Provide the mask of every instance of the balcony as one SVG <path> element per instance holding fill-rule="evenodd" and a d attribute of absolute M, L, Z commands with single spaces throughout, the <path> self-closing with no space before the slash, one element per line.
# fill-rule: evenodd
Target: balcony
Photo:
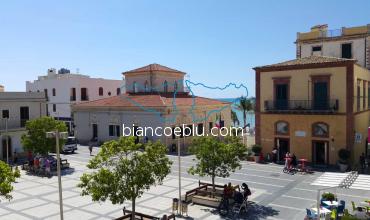
<path fill-rule="evenodd" d="M 266 112 L 277 113 L 294 113 L 298 114 L 307 113 L 319 113 L 332 114 L 338 112 L 339 106 L 339 101 L 338 99 L 334 99 L 332 100 L 321 101 L 303 100 L 266 100 L 264 103 L 264 107 Z"/>

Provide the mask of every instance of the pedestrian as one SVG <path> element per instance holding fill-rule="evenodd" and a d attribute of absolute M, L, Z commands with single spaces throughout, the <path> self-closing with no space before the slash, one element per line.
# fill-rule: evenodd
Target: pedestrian
<path fill-rule="evenodd" d="M 294 167 L 298 166 L 297 165 L 297 159 L 295 154 L 293 152 L 291 159 L 291 165 Z"/>
<path fill-rule="evenodd" d="M 38 157 L 37 155 L 34 159 L 34 172 L 37 173 L 38 173 L 39 166 L 39 162 L 40 162 Z"/>
<path fill-rule="evenodd" d="M 272 161 L 275 163 L 277 163 L 277 148 L 275 147 L 272 151 Z"/>
<path fill-rule="evenodd" d="M 16 165 L 18 161 L 18 156 L 16 151 L 14 151 L 13 158 L 13 163 Z"/>
<path fill-rule="evenodd" d="M 289 167 L 290 159 L 290 154 L 288 151 L 285 155 L 285 166 L 284 164 L 285 168 L 287 168 Z"/>
<path fill-rule="evenodd" d="M 365 170 L 365 155 L 363 152 L 360 156 L 359 160 L 362 172 Z"/>
<path fill-rule="evenodd" d="M 92 156 L 93 145 L 92 142 L 89 144 L 89 148 L 90 156 Z"/>
<path fill-rule="evenodd" d="M 50 160 L 48 158 L 45 160 L 45 170 L 46 176 L 50 177 L 51 176 L 51 172 L 50 165 L 51 167 Z"/>

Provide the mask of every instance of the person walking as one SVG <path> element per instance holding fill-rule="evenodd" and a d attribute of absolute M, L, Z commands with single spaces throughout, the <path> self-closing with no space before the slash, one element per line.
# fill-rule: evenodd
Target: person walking
<path fill-rule="evenodd" d="M 50 160 L 47 158 L 45 161 L 45 172 L 47 177 L 50 177 L 51 175 L 51 167 Z"/>
<path fill-rule="evenodd" d="M 90 156 L 92 156 L 93 145 L 92 142 L 89 144 L 89 148 Z"/>
<path fill-rule="evenodd" d="M 277 163 L 277 148 L 275 147 L 272 151 L 272 159 L 273 163 Z"/>
<path fill-rule="evenodd" d="M 365 155 L 363 152 L 360 156 L 359 160 L 361 169 L 361 172 L 364 173 L 365 167 L 365 158 L 366 160 Z"/>

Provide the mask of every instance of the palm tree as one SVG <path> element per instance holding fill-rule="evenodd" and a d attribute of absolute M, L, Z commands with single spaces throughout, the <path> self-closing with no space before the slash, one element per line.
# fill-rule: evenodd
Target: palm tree
<path fill-rule="evenodd" d="M 246 128 L 247 124 L 247 113 L 253 110 L 254 110 L 254 104 L 251 100 L 243 96 L 239 99 L 239 104 L 237 104 L 237 108 L 241 111 L 243 112 L 243 120 L 244 124 L 243 128 Z"/>
<path fill-rule="evenodd" d="M 233 122 L 234 128 L 236 125 L 237 123 L 239 126 L 240 123 L 237 115 L 235 111 L 231 110 L 231 119 Z"/>

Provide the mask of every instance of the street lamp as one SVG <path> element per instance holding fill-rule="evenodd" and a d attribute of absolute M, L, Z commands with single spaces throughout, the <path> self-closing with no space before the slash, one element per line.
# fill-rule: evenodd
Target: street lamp
<path fill-rule="evenodd" d="M 63 220 L 63 210 L 62 191 L 61 175 L 60 158 L 60 154 L 59 143 L 59 139 L 67 139 L 68 135 L 68 132 L 59 132 L 57 129 L 56 131 L 48 132 L 46 132 L 46 137 L 49 138 L 55 138 L 56 140 L 56 145 L 57 163 L 57 172 L 58 178 L 59 196 L 60 214 L 60 219 Z"/>

